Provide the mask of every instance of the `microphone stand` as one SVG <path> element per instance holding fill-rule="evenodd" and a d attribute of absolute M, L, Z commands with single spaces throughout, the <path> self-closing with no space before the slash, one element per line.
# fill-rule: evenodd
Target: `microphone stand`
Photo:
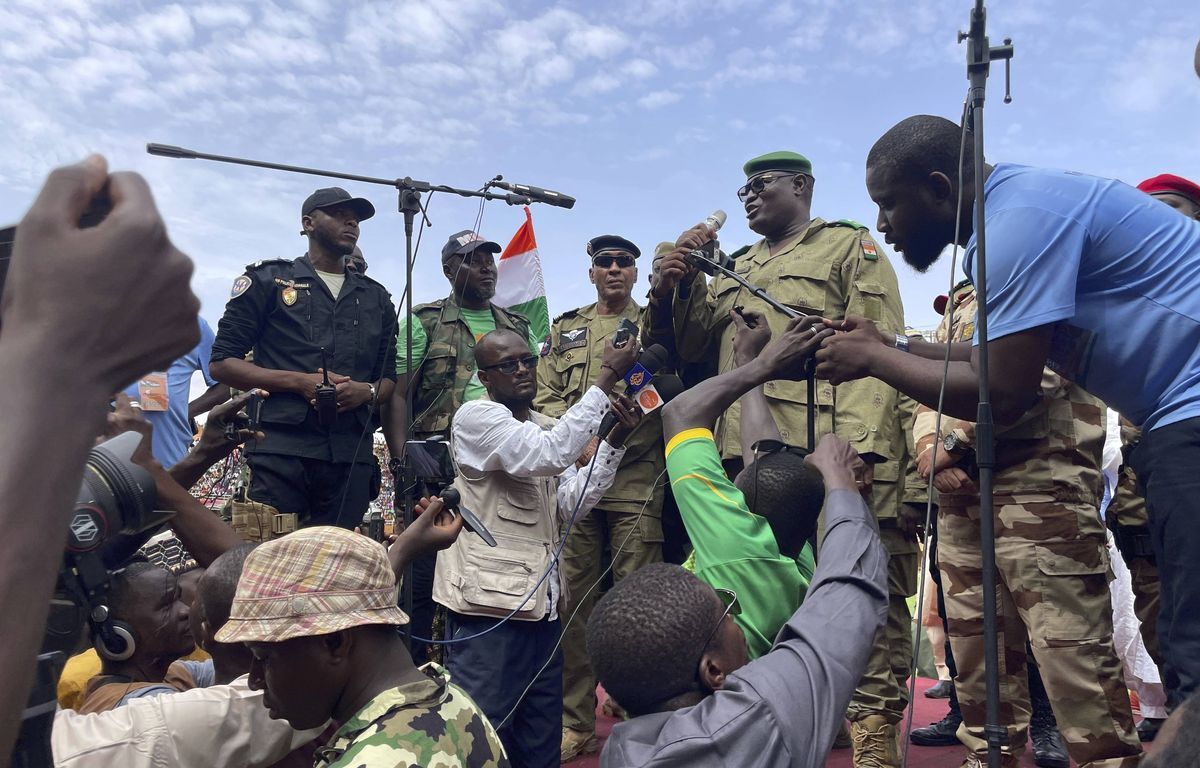
<path fill-rule="evenodd" d="M 740 274 L 720 263 L 718 258 L 709 258 L 702 249 L 689 254 L 691 263 L 709 276 L 715 276 L 716 271 L 734 281 L 773 308 L 790 318 L 800 318 L 808 316 L 783 304 L 772 297 L 763 289 L 752 284 Z M 810 370 L 807 377 L 808 400 L 806 412 L 808 451 L 814 451 L 816 446 L 816 399 L 815 374 Z"/>
<path fill-rule="evenodd" d="M 989 358 L 987 329 L 986 248 L 985 232 L 983 107 L 991 59 L 1005 60 L 1006 89 L 1005 102 L 1012 102 L 1008 88 L 1009 62 L 1014 52 L 1009 38 L 1003 46 L 991 48 L 986 33 L 986 13 L 983 0 L 975 0 L 968 33 L 958 32 L 958 42 L 968 41 L 967 65 L 969 85 L 970 119 L 973 128 L 974 178 L 974 202 L 976 254 L 975 285 L 977 304 L 979 399 L 976 422 L 976 455 L 979 472 L 981 560 L 982 572 L 984 653 L 986 698 L 985 735 L 988 747 L 987 762 L 989 768 L 1001 768 L 1001 746 L 1007 742 L 1007 731 L 999 722 L 998 650 L 993 482 L 995 465 L 994 424 L 990 401 Z"/>
<path fill-rule="evenodd" d="M 498 194 L 487 190 L 467 190 L 415 180 L 410 177 L 389 179 L 200 152 L 172 145 L 149 143 L 146 151 L 153 155 L 178 159 L 198 159 L 334 178 L 393 187 L 399 194 L 398 210 L 404 216 L 406 285 L 403 300 L 406 316 L 406 370 L 412 375 L 412 280 L 415 257 L 413 249 L 413 233 L 415 216 L 421 212 L 425 226 L 430 224 L 422 205 L 421 196 L 426 193 L 443 192 L 465 197 L 478 197 L 487 200 L 500 200 L 512 206 L 542 202 L 520 194 Z M 405 612 L 411 617 L 413 612 L 413 567 L 411 563 L 407 567 L 402 588 L 402 601 Z M 412 484 L 405 483 L 403 502 L 403 516 L 405 528 L 412 523 L 414 499 Z M 410 420 L 408 434 L 412 435 L 413 421 L 413 387 L 409 386 L 406 393 L 407 414 Z M 412 630 L 411 621 L 404 626 L 405 644 L 411 654 Z M 406 453 L 402 461 L 402 478 L 409 475 L 408 458 Z"/>

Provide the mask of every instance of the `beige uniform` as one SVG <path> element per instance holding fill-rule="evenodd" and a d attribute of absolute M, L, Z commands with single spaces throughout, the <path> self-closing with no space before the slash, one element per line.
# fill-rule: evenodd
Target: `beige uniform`
<path fill-rule="evenodd" d="M 1015 425 L 996 428 L 994 503 L 998 604 L 1001 723 L 1007 726 L 1009 742 L 1004 753 L 1019 755 L 1023 750 L 1030 714 L 1026 668 L 1026 639 L 1031 646 L 1069 754 L 1078 766 L 1128 767 L 1138 765 L 1141 754 L 1120 663 L 1114 649 L 1109 584 L 1111 578 L 1104 529 L 1097 512 L 1101 486 L 1100 459 L 1105 435 L 1104 405 L 1077 386 L 1047 370 L 1043 374 L 1039 399 Z M 986 760 L 982 590 L 978 493 L 970 489 L 940 496 L 938 527 L 938 566 L 941 570 L 950 640 L 958 672 L 955 683 L 963 719 L 957 735 L 975 753 Z M 953 327 L 944 320 L 939 336 L 969 343 L 974 332 L 975 294 L 965 289 L 954 296 Z M 933 430 L 934 413 L 921 406 L 913 429 L 917 447 L 922 451 L 940 437 Z M 941 436 L 953 431 L 970 444 L 975 437 L 972 422 L 942 417 Z"/>
<path fill-rule="evenodd" d="M 601 590 L 591 588 L 601 577 L 606 543 L 612 555 L 614 580 L 619 580 L 646 564 L 662 561 L 662 513 L 665 461 L 660 412 L 649 413 L 626 440 L 626 451 L 611 487 L 589 514 L 578 516 L 568 535 L 560 561 L 570 600 L 562 615 L 574 618 L 564 630 L 563 644 L 564 726 L 588 733 L 595 728 L 596 681 L 587 656 L 585 631 L 591 610 Z M 556 418 L 577 402 L 598 377 L 605 345 L 623 318 L 641 326 L 644 310 L 631 300 L 620 316 L 598 316 L 595 304 L 561 314 L 552 324 L 549 351 L 539 362 L 536 410 Z M 618 383 L 615 392 L 624 392 L 625 383 Z"/>

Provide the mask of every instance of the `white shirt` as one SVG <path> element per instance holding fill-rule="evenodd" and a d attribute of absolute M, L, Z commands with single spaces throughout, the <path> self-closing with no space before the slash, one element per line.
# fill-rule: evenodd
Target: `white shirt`
<path fill-rule="evenodd" d="M 313 740 L 325 727 L 297 732 L 285 720 L 272 720 L 262 702 L 262 691 L 251 691 L 245 674 L 226 685 L 218 685 L 166 695 L 131 700 L 123 706 L 107 712 L 83 715 L 69 709 L 56 712 L 51 737 L 54 765 L 59 768 L 208 768 L 215 766 L 234 768 L 272 765 L 294 749 Z"/>
<path fill-rule="evenodd" d="M 556 495 L 559 519 L 566 523 L 578 504 L 575 521 L 590 511 L 612 484 L 625 451 L 625 447 L 615 448 L 601 440 L 589 477 L 588 466 L 581 471 L 576 469 L 575 462 L 596 433 L 601 419 L 611 408 L 607 395 L 597 387 L 591 386 L 577 404 L 568 409 L 550 428 L 544 428 L 532 420 L 522 422 L 516 419 L 507 406 L 487 399 L 468 401 L 455 414 L 452 425 L 453 449 L 456 464 L 478 472 L 501 471 L 520 477 L 540 477 L 557 475 L 559 479 Z M 548 578 L 549 588 L 550 621 L 556 619 L 559 588 L 557 574 L 557 560 L 553 560 Z M 551 542 L 557 550 L 559 542 Z"/>

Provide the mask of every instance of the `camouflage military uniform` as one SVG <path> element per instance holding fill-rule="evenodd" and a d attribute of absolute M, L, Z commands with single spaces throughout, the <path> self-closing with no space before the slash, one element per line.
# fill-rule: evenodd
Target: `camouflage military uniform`
<path fill-rule="evenodd" d="M 1116 542 L 1131 575 L 1135 614 L 1141 623 L 1141 633 L 1147 650 L 1154 662 L 1161 668 L 1162 660 L 1157 631 L 1160 597 L 1160 576 L 1150 540 L 1147 503 L 1137 488 L 1137 477 L 1128 462 L 1124 462 L 1118 476 L 1118 483 L 1107 513 Z M 1140 440 L 1140 430 L 1121 417 L 1121 437 L 1124 448 L 1135 444 Z"/>
<path fill-rule="evenodd" d="M 451 418 L 463 401 L 463 395 L 470 380 L 477 375 L 474 357 L 475 338 L 461 315 L 455 296 L 451 294 L 447 298 L 415 307 L 412 312 L 422 325 L 428 340 L 426 351 L 421 361 L 413 361 L 417 370 L 411 418 L 414 424 L 410 439 L 426 439 L 437 435 L 448 436 Z M 525 338 L 529 338 L 529 323 L 525 317 L 493 304 L 492 311 L 497 329 L 513 330 Z M 397 355 L 398 371 L 403 374 L 404 359 Z M 403 342 L 404 328 L 398 336 Z"/>
<path fill-rule="evenodd" d="M 329 746 L 318 750 L 317 765 L 327 765 L 333 768 L 407 768 L 411 766 L 434 766 L 449 768 L 506 768 L 510 765 L 499 738 L 491 724 L 465 692 L 451 683 L 449 673 L 437 664 L 429 664 L 421 668 L 430 679 L 386 690 L 375 697 L 340 727 Z"/>
<path fill-rule="evenodd" d="M 1030 643 L 1069 754 L 1080 767 L 1122 768 L 1139 764 L 1141 749 L 1136 735 L 1120 663 L 1113 647 L 1106 536 L 1097 512 L 1101 485 L 1100 460 L 1105 434 L 1103 404 L 1077 386 L 1045 370 L 1038 402 L 1014 425 L 997 429 L 994 501 L 999 633 L 1000 721 L 1007 726 L 1009 742 L 1003 751 L 1016 757 L 1023 751 L 1030 715 L 1025 639 Z M 955 683 L 963 717 L 957 736 L 982 759 L 986 753 L 981 560 L 978 492 L 973 491 L 939 495 L 938 564 L 942 576 L 950 640 L 958 672 Z M 956 291 L 953 329 L 944 320 L 938 334 L 969 343 L 974 330 L 975 303 L 972 290 Z M 914 431 L 919 451 L 938 439 L 932 429 L 934 414 L 922 406 Z M 970 444 L 975 436 L 973 423 L 942 417 L 941 434 L 953 432 Z"/>
<path fill-rule="evenodd" d="M 601 578 L 604 543 L 615 553 L 612 574 L 616 582 L 648 563 L 662 562 L 662 511 L 665 461 L 660 413 L 650 413 L 626 440 L 626 452 L 609 491 L 588 514 L 577 518 L 569 534 L 560 560 L 570 601 L 563 615 L 575 617 L 564 631 L 564 727 L 588 733 L 595 729 L 596 681 L 586 654 L 585 629 L 599 590 L 588 590 Z M 553 320 L 549 350 L 539 363 L 535 409 L 548 416 L 559 417 L 581 398 L 598 376 L 605 344 L 623 318 L 640 324 L 645 310 L 631 300 L 620 316 L 597 316 L 595 304 L 566 312 Z M 619 382 L 615 391 L 623 392 L 625 384 Z"/>

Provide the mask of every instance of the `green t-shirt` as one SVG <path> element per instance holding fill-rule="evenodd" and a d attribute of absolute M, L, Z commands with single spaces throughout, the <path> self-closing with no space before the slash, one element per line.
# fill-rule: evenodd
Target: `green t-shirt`
<path fill-rule="evenodd" d="M 477 341 L 485 334 L 496 329 L 495 316 L 490 308 L 478 310 L 459 307 L 459 312 Z M 396 365 L 397 376 L 407 373 L 407 318 L 401 317 L 398 326 Z M 424 327 L 418 322 L 413 326 L 412 339 L 413 343 L 412 356 L 414 367 L 419 367 L 427 350 L 428 340 Z M 475 372 L 466 387 L 463 400 L 465 402 L 481 398 L 487 392 Z M 530 348 L 535 354 L 539 351 L 540 342 L 530 338 Z"/>
<path fill-rule="evenodd" d="M 693 429 L 678 433 L 666 446 L 666 463 L 675 499 L 693 546 L 694 574 L 711 586 L 733 590 L 737 595 L 742 611 L 735 618 L 745 635 L 751 660 L 768 652 L 778 633 L 802 603 L 815 568 L 810 549 L 806 547 L 797 560 L 780 553 L 775 537 L 766 519 L 749 511 L 742 493 L 728 478 L 723 468 L 711 430 Z"/>

